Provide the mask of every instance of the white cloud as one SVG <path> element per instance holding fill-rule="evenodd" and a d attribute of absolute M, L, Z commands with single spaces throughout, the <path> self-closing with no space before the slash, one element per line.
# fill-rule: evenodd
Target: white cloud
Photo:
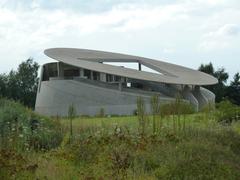
<path fill-rule="evenodd" d="M 201 50 L 216 50 L 228 47 L 238 48 L 239 44 L 235 41 L 234 46 L 231 42 L 234 38 L 238 37 L 240 20 L 239 19 L 240 12 L 238 6 L 234 5 L 240 1 L 232 2 L 236 0 L 180 0 L 163 3 L 159 3 L 160 1 L 140 1 L 116 1 L 119 3 L 109 3 L 113 5 L 108 8 L 104 8 L 99 11 L 91 11 L 91 13 L 87 13 L 87 8 L 85 11 L 68 8 L 44 8 L 42 1 L 32 0 L 25 9 L 23 4 L 13 5 L 9 9 L 6 5 L 9 0 L 0 0 L 0 19 L 0 50 L 1 60 L 0 73 L 16 66 L 20 61 L 32 56 L 37 56 L 42 58 L 46 58 L 42 53 L 45 48 L 57 46 L 67 46 L 88 48 L 92 48 L 96 47 L 101 49 L 110 50 L 109 47 L 117 51 L 121 49 L 128 51 L 132 48 L 140 55 L 149 54 L 154 57 L 158 57 L 162 55 L 167 58 L 172 56 L 175 60 L 187 57 L 190 52 L 194 54 L 194 52 L 199 45 Z M 67 1 L 63 1 L 62 7 L 65 7 Z M 11 5 L 15 1 L 11 0 Z M 97 5 L 102 5 L 98 1 Z"/>
<path fill-rule="evenodd" d="M 226 37 L 235 36 L 239 34 L 240 30 L 240 26 L 236 24 L 226 24 L 222 26 L 218 29 L 217 30 L 206 34 L 205 37 L 210 38 Z"/>
<path fill-rule="evenodd" d="M 40 8 L 40 4 L 39 4 L 38 0 L 32 0 L 31 5 L 30 3 L 30 8 L 35 9 Z"/>
<path fill-rule="evenodd" d="M 172 48 L 163 48 L 163 53 L 170 54 L 175 52 L 176 51 Z"/>
<path fill-rule="evenodd" d="M 155 7 L 148 5 L 137 6 L 127 5 L 118 6 L 114 7 L 109 11 L 96 14 L 83 14 L 69 11 L 57 10 L 49 10 L 41 9 L 34 0 L 31 5 L 35 8 L 30 11 L 26 11 L 21 8 L 14 10 L 4 8 L 0 8 L 0 37 L 6 41 L 0 41 L 0 47 L 5 47 L 4 50 L 9 52 L 10 49 L 22 49 L 27 52 L 30 49 L 38 49 L 43 47 L 55 40 L 59 38 L 64 38 L 69 35 L 77 37 L 86 35 L 87 34 L 102 32 L 117 32 L 136 31 L 144 29 L 149 29 L 156 28 L 162 24 L 176 21 L 187 18 L 186 9 L 181 5 L 170 5 L 162 6 L 160 5 Z M 6 48 L 6 44 L 8 44 L 8 49 Z"/>
<path fill-rule="evenodd" d="M 240 26 L 236 24 L 226 24 L 213 31 L 212 31 L 203 35 L 203 40 L 200 45 L 200 48 L 204 50 L 210 51 L 211 50 L 225 49 L 231 47 L 233 41 L 235 41 L 240 31 Z"/>

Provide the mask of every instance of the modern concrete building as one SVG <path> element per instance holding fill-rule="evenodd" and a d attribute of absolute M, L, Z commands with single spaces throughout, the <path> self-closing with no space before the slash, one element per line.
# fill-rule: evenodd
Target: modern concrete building
<path fill-rule="evenodd" d="M 215 102 L 215 96 L 212 92 L 200 86 L 205 85 L 217 84 L 217 79 L 207 74 L 184 67 L 156 60 L 141 57 L 108 52 L 82 49 L 62 48 L 54 48 L 43 51 L 46 55 L 58 61 L 59 62 L 47 63 L 42 66 L 35 108 L 35 110 L 41 114 L 50 115 L 56 115 L 63 116 L 67 115 L 69 106 L 73 103 L 78 114 L 87 115 L 94 115 L 98 114 L 101 108 L 104 108 L 106 114 L 131 115 L 136 109 L 136 100 L 140 95 L 145 101 L 147 110 L 150 110 L 150 99 L 154 94 L 158 94 L 162 103 L 173 101 L 177 93 L 181 94 L 184 100 L 192 104 L 197 111 L 210 102 Z M 138 69 L 132 69 L 120 66 L 116 66 L 108 63 L 117 63 L 115 62 L 128 63 L 138 63 Z M 147 72 L 143 70 L 143 66 L 152 69 L 152 72 Z"/>

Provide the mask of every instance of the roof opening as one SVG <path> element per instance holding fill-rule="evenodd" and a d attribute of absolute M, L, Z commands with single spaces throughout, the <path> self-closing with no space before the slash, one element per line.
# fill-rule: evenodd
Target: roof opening
<path fill-rule="evenodd" d="M 103 62 L 103 64 L 107 64 L 121 67 L 126 68 L 137 70 L 139 71 L 139 63 L 133 62 L 124 63 L 114 62 Z M 141 65 L 141 71 L 145 72 L 149 72 L 159 74 L 163 74 L 150 68 L 142 64 Z"/>

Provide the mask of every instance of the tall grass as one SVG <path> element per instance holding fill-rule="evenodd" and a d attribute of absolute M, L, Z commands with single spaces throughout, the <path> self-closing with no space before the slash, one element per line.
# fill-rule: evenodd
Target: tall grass
<path fill-rule="evenodd" d="M 152 95 L 151 102 L 151 108 L 152 118 L 153 134 L 156 134 L 157 130 L 157 126 L 158 127 L 160 131 L 162 127 L 162 123 L 160 121 L 160 108 L 159 95 L 154 95 L 153 97 Z"/>
<path fill-rule="evenodd" d="M 139 128 L 139 132 L 141 135 L 145 135 L 146 132 L 147 118 L 145 106 L 145 103 L 142 97 L 138 97 L 137 100 L 137 113 L 139 125 L 138 130 Z"/>
<path fill-rule="evenodd" d="M 51 119 L 37 115 L 17 103 L 7 100 L 0 100 L 1 145 L 0 154 L 0 179 L 7 179 L 118 179 L 238 179 L 240 175 L 239 169 L 240 165 L 240 126 L 235 117 L 233 124 L 218 123 L 226 113 L 220 108 L 216 110 L 208 108 L 199 113 L 193 113 L 191 106 L 177 99 L 173 102 L 169 104 L 160 105 L 158 96 L 153 96 L 151 102 L 151 114 L 147 114 L 143 98 L 138 98 L 137 105 L 137 116 L 113 117 L 76 117 L 72 112 L 67 119 Z M 69 143 L 69 139 L 70 133 L 73 137 Z M 152 123 L 147 121 L 152 118 Z M 23 133 L 23 137 L 19 136 Z M 25 143 L 29 144 L 25 147 Z"/>
<path fill-rule="evenodd" d="M 35 114 L 31 110 L 24 107 L 19 103 L 15 102 L 5 99 L 0 99 L 0 130 L 1 134 L 0 139 L 1 144 L 0 145 L 0 149 L 4 149 L 8 148 L 13 149 L 17 151 L 24 151 L 33 149 L 40 150 L 47 150 L 58 146 L 62 140 L 61 127 L 60 122 Z"/>
<path fill-rule="evenodd" d="M 76 109 L 74 105 L 75 104 L 71 104 L 68 109 L 68 116 L 70 124 L 70 135 L 72 138 L 73 134 L 72 119 L 76 117 Z"/>

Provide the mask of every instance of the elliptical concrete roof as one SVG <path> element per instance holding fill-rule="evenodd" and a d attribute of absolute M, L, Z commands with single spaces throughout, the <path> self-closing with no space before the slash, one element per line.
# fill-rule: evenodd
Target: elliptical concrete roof
<path fill-rule="evenodd" d="M 70 65 L 100 72 L 121 76 L 130 78 L 134 79 L 150 81 L 157 82 L 173 84 L 200 85 L 210 85 L 215 84 L 218 82 L 216 78 L 205 73 L 185 67 L 161 61 L 135 56 L 116 53 L 100 51 L 84 49 L 64 48 L 53 48 L 47 49 L 44 52 L 46 55 L 56 60 Z M 138 62 L 162 74 L 160 74 L 142 71 L 106 64 L 100 62 Z"/>

